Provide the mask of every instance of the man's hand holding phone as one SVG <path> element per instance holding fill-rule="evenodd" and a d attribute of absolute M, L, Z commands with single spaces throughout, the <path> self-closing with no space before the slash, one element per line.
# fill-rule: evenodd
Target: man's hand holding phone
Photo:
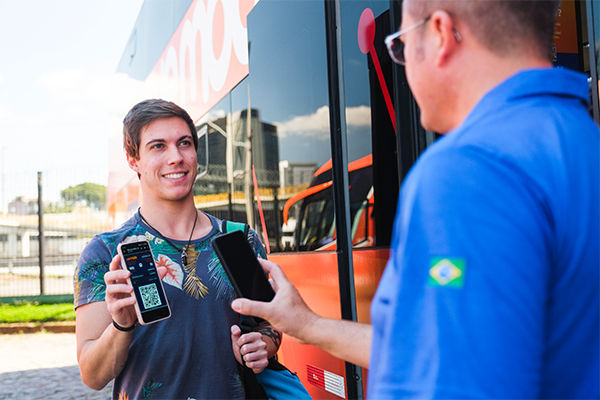
<path fill-rule="evenodd" d="M 133 288 L 127 281 L 130 276 L 130 272 L 122 269 L 120 256 L 117 254 L 112 260 L 108 271 L 104 276 L 104 280 L 106 284 L 106 295 L 105 299 L 108 310 L 112 316 L 113 320 L 119 325 L 123 327 L 128 327 L 132 326 L 138 322 L 138 320 L 134 306 L 136 301 L 133 295 Z M 165 267 L 157 267 L 157 271 L 161 281 L 168 272 Z"/>
<path fill-rule="evenodd" d="M 133 288 L 127 281 L 130 276 L 130 272 L 122 269 L 120 263 L 120 256 L 117 254 L 111 262 L 109 272 L 105 273 L 104 278 L 106 285 L 106 294 L 105 299 L 108 310 L 112 316 L 113 320 L 119 325 L 123 327 L 129 327 L 134 325 L 137 321 L 137 316 L 134 307 L 135 301 L 135 297 L 132 296 Z"/>
<path fill-rule="evenodd" d="M 271 302 L 256 301 L 246 298 L 241 298 L 235 299 L 232 303 L 232 309 L 241 314 L 255 316 L 269 321 L 274 329 L 285 333 L 292 337 L 298 342 L 303 343 L 307 342 L 307 336 L 304 332 L 309 330 L 321 317 L 312 311 L 306 304 L 298 291 L 278 265 L 270 261 L 259 259 L 258 261 L 265 272 L 271 275 L 271 285 L 276 295 Z"/>

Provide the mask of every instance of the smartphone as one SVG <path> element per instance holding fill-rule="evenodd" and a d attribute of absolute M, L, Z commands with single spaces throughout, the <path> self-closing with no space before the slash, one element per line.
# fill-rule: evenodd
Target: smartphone
<path fill-rule="evenodd" d="M 265 273 L 257 259 L 255 254 L 248 242 L 245 235 L 242 231 L 233 231 L 219 236 L 212 240 L 213 247 L 235 291 L 237 297 L 242 297 L 254 300 L 268 302 L 272 300 L 275 294 L 269 282 Z M 254 316 L 255 321 L 260 324 L 263 320 Z"/>
<path fill-rule="evenodd" d="M 148 241 L 143 240 L 139 241 L 119 244 L 117 248 L 118 253 L 121 259 L 121 267 L 130 272 L 130 276 L 127 280 L 134 290 L 133 293 L 136 299 L 135 308 L 139 324 L 144 325 L 160 321 L 170 317 L 171 313 L 162 282 L 158 274 Z"/>

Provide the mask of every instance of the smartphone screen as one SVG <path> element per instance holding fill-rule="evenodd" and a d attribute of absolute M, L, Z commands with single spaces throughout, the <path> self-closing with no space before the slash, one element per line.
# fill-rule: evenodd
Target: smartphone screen
<path fill-rule="evenodd" d="M 140 323 L 145 324 L 158 321 L 170 317 L 170 312 L 163 286 L 158 274 L 148 242 L 144 241 L 121 244 L 120 249 L 122 260 L 126 268 L 131 274 L 129 280 L 134 289 L 134 293 L 137 301 L 136 310 Z"/>
<path fill-rule="evenodd" d="M 219 236 L 213 240 L 213 247 L 223 266 L 238 297 L 244 297 L 249 299 L 268 302 L 272 300 L 275 294 L 265 274 L 245 236 L 242 231 L 234 231 Z"/>

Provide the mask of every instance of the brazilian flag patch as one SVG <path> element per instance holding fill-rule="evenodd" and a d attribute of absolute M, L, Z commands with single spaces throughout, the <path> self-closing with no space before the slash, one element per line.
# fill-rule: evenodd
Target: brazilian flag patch
<path fill-rule="evenodd" d="M 428 286 L 439 287 L 447 287 L 462 288 L 464 284 L 464 279 L 466 263 L 465 259 L 461 258 L 450 258 L 436 257 L 431 259 L 429 272 L 430 278 L 428 282 Z"/>

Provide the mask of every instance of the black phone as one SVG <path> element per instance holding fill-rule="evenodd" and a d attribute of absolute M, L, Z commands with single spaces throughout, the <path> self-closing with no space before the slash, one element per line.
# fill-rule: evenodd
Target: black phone
<path fill-rule="evenodd" d="M 135 308 L 139 323 L 144 325 L 160 321 L 170 317 L 171 313 L 162 282 L 158 274 L 149 244 L 146 240 L 127 243 L 122 243 L 118 245 L 117 250 L 121 258 L 121 267 L 131 273 L 128 282 L 134 289 L 133 295 L 136 299 Z"/>
<path fill-rule="evenodd" d="M 237 297 L 244 297 L 253 300 L 268 302 L 272 300 L 275 294 L 269 282 L 265 273 L 257 259 L 255 254 L 242 231 L 233 231 L 219 236 L 212 240 L 213 248 L 218 256 L 235 291 Z M 255 318 L 259 322 L 263 320 Z"/>

